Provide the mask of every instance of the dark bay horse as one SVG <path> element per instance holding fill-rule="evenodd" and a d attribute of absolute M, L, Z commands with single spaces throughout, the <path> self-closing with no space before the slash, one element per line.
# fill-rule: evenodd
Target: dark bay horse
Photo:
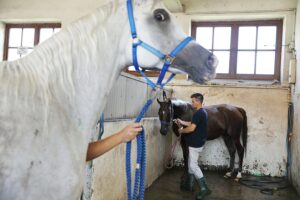
<path fill-rule="evenodd" d="M 208 122 L 207 126 L 208 140 L 212 140 L 221 137 L 223 138 L 230 155 L 230 171 L 226 173 L 225 178 L 231 177 L 234 170 L 235 153 L 237 151 L 239 158 L 239 164 L 238 173 L 236 178 L 237 182 L 241 177 L 242 167 L 243 163 L 244 153 L 246 153 L 247 141 L 247 118 L 245 110 L 242 108 L 226 104 L 219 104 L 221 105 L 204 106 L 208 114 Z M 159 118 L 161 122 L 161 127 L 160 131 L 162 135 L 166 135 L 171 124 L 173 131 L 177 137 L 179 136 L 178 125 L 172 120 L 178 118 L 184 121 L 191 121 L 194 111 L 190 103 L 184 101 L 178 100 L 173 100 L 167 99 L 161 102 L 157 98 L 157 100 L 160 105 L 159 114 Z M 181 145 L 183 153 L 185 170 L 187 171 L 188 155 L 188 148 L 185 141 L 185 136 L 183 133 L 181 140 Z M 240 137 L 243 140 L 241 145 Z"/>

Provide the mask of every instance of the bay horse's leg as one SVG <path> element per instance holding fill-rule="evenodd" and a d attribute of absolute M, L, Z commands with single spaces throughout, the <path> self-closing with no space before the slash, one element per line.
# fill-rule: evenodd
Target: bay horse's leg
<path fill-rule="evenodd" d="M 230 165 L 229 169 L 232 171 L 226 173 L 224 177 L 224 178 L 228 178 L 232 176 L 232 174 L 234 171 L 234 166 L 235 158 L 236 148 L 233 140 L 232 137 L 226 134 L 224 135 L 223 136 L 224 141 L 229 153 L 230 157 Z"/>
<path fill-rule="evenodd" d="M 181 141 L 181 145 L 183 153 L 184 163 L 184 168 L 185 172 L 188 172 L 188 162 L 189 152 L 188 147 L 185 140 L 184 136 L 182 136 Z"/>
<path fill-rule="evenodd" d="M 235 180 L 238 181 L 242 178 L 242 173 L 241 175 L 242 171 L 243 162 L 244 154 L 244 147 L 241 145 L 240 140 L 241 139 L 237 138 L 235 143 L 237 150 L 239 158 L 239 165 L 238 172 L 237 176 Z"/>
<path fill-rule="evenodd" d="M 181 178 L 181 185 L 184 185 L 186 183 L 188 175 L 188 160 L 189 152 L 188 147 L 185 140 L 184 136 L 182 136 L 181 139 L 180 143 L 181 145 L 183 155 L 184 163 L 184 173 L 182 177 Z"/>

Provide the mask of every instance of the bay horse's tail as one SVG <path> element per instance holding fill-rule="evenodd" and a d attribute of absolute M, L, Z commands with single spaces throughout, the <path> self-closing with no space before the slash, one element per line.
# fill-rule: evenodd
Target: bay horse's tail
<path fill-rule="evenodd" d="M 248 135 L 247 131 L 248 133 L 247 118 L 246 111 L 242 108 L 238 108 L 238 109 L 242 115 L 243 116 L 243 120 L 242 135 L 242 141 L 244 150 L 244 154 L 246 155 L 247 147 L 247 139 Z"/>

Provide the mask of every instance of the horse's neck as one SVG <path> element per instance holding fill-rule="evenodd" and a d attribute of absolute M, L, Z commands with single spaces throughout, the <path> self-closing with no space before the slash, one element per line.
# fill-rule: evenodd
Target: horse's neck
<path fill-rule="evenodd" d="M 84 18 L 83 18 L 67 27 L 43 44 L 37 47 L 33 53 L 18 62 L 20 65 L 27 66 L 35 70 L 40 71 L 38 74 L 48 74 L 46 87 L 51 90 L 51 93 L 56 102 L 63 108 L 65 113 L 71 119 L 81 132 L 87 132 L 91 130 L 96 123 L 98 116 L 104 107 L 109 93 L 122 68 L 128 64 L 124 52 L 126 39 L 130 39 L 126 9 L 122 8 L 118 8 L 113 4 L 108 4 L 103 8 Z"/>
<path fill-rule="evenodd" d="M 192 116 L 193 114 L 193 110 L 191 106 L 189 105 L 191 104 L 182 104 L 180 105 L 172 104 L 174 112 L 174 117 L 173 117 L 174 119 L 179 118 L 185 121 L 191 121 Z"/>
<path fill-rule="evenodd" d="M 108 4 L 106 8 L 98 11 L 95 15 L 90 18 L 94 20 L 94 23 L 88 30 L 82 30 L 82 37 L 80 34 L 76 34 L 77 28 L 73 29 L 75 38 L 83 42 L 78 43 L 77 54 L 74 55 L 76 60 L 75 63 L 76 67 L 74 71 L 74 76 L 75 102 L 73 101 L 74 117 L 80 127 L 81 131 L 89 131 L 96 123 L 99 118 L 101 110 L 102 112 L 105 105 L 110 91 L 119 75 L 122 68 L 127 65 L 124 50 L 126 49 L 124 45 L 130 38 L 129 29 L 124 31 L 124 27 L 128 27 L 128 22 L 126 12 L 125 14 L 126 9 L 119 9 L 124 11 L 118 11 L 118 14 L 114 13 L 114 15 L 118 15 L 118 17 L 112 16 L 111 12 L 117 12 L 115 6 L 117 5 Z M 87 40 L 88 36 L 92 38 L 88 42 Z M 88 22 L 83 21 L 82 24 L 86 24 Z M 109 16 L 104 12 L 109 12 Z"/>

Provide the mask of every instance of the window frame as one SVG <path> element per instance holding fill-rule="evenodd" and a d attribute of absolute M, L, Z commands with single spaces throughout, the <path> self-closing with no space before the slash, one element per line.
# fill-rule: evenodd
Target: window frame
<path fill-rule="evenodd" d="M 191 33 L 192 37 L 196 39 L 196 33 L 197 27 L 231 27 L 231 38 L 229 64 L 229 73 L 219 73 L 216 75 L 216 79 L 230 79 L 237 80 L 235 79 L 254 80 L 276 80 L 280 81 L 280 67 L 281 63 L 282 41 L 282 35 L 283 19 L 274 19 L 272 20 L 266 20 L 232 21 L 202 21 L 192 22 L 191 29 Z M 237 63 L 238 41 L 238 37 L 239 27 L 244 26 L 277 26 L 276 37 L 276 45 L 275 50 L 271 50 L 275 52 L 274 75 L 252 74 L 237 74 Z M 264 51 L 259 49 L 257 47 L 253 50 L 252 48 L 250 51 L 254 51 L 256 55 L 258 51 Z M 255 70 L 256 68 L 256 56 L 255 57 Z M 256 37 L 256 44 L 258 40 L 258 37 Z M 247 51 L 247 49 L 243 49 L 242 51 Z M 258 29 L 255 30 L 258 31 Z M 270 50 L 265 50 L 266 51 Z"/>
<path fill-rule="evenodd" d="M 40 29 L 43 28 L 61 28 L 61 23 L 27 23 L 21 24 L 23 23 L 12 24 L 8 23 L 6 24 L 5 25 L 5 31 L 4 42 L 3 61 L 7 61 L 8 56 L 9 42 L 9 32 L 11 28 L 33 28 L 35 29 L 34 38 L 34 46 L 38 45 L 39 43 L 40 33 Z"/>

